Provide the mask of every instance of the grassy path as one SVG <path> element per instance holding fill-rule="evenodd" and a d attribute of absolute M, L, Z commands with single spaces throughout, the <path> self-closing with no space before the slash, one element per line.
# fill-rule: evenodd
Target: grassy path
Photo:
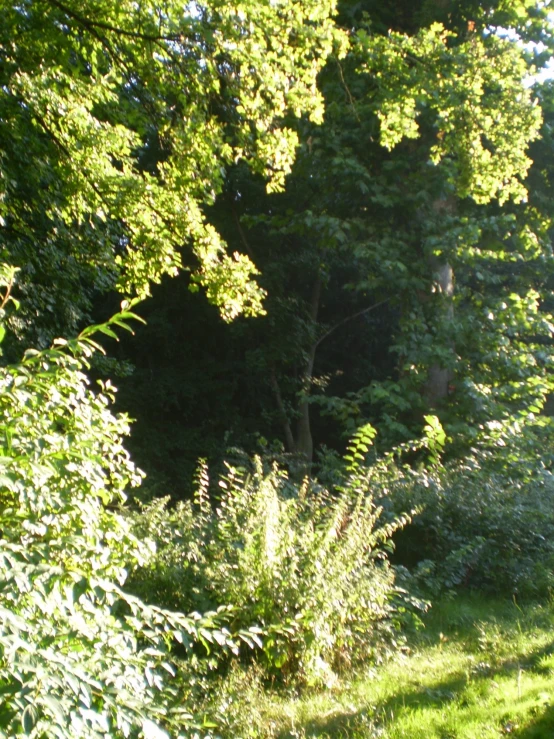
<path fill-rule="evenodd" d="M 425 630 L 410 647 L 409 651 L 387 664 L 370 670 L 351 682 L 342 684 L 334 690 L 288 700 L 269 694 L 260 699 L 256 709 L 261 725 L 251 726 L 246 736 L 286 738 L 317 737 L 369 739 L 495 739 L 508 736 L 520 739 L 554 739 L 554 605 L 519 606 L 510 602 L 494 602 L 465 598 L 439 604 L 432 611 Z"/>

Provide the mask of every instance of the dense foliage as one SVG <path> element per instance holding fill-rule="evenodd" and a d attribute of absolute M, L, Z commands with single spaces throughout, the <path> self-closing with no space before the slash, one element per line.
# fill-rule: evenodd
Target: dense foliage
<path fill-rule="evenodd" d="M 549 442 L 542 428 L 523 429 L 517 423 L 499 432 L 493 445 L 481 444 L 464 459 L 423 471 L 400 466 L 381 483 L 389 491 L 387 496 L 392 509 L 402 510 L 408 504 L 420 507 L 420 515 L 415 518 L 412 526 L 398 538 L 395 560 L 409 566 L 428 594 L 436 594 L 445 590 L 452 592 L 459 588 L 475 589 L 498 595 L 510 594 L 517 598 L 550 597 L 554 586 L 554 512 L 551 504 L 554 491 L 551 454 L 547 452 L 538 460 L 537 449 Z"/>
<path fill-rule="evenodd" d="M 205 219 L 202 207 L 212 202 L 223 184 L 224 165 L 241 158 L 269 178 L 269 189 L 279 189 L 292 162 L 297 134 L 281 122 L 285 113 L 308 114 L 315 121 L 322 119 L 322 98 L 315 85 L 318 69 L 341 37 L 329 18 L 334 2 L 273 3 L 243 2 L 233 6 L 218 1 L 185 5 L 178 3 L 44 0 L 18 3 L 3 0 L 1 37 L 1 183 L 2 249 L 22 271 L 22 284 L 29 296 L 23 315 L 30 317 L 20 330 L 44 342 L 53 331 L 73 327 L 89 304 L 93 292 L 115 284 L 126 293 L 144 295 L 163 274 L 176 274 L 182 263 L 181 251 L 188 245 L 186 265 L 193 268 L 195 284 L 204 286 L 227 320 L 242 312 L 260 312 L 261 291 L 251 279 L 256 270 L 247 255 L 228 255 L 217 232 Z"/>
<path fill-rule="evenodd" d="M 550 46 L 550 24 L 539 19 L 543 10 L 512 3 L 479 7 L 450 3 L 448 13 L 437 3 L 395 4 L 396 13 L 375 3 L 340 3 L 338 23 L 350 33 L 351 44 L 345 58 L 331 57 L 318 77 L 325 104 L 324 125 L 289 119 L 301 143 L 284 193 L 267 194 L 263 181 L 241 163 L 227 168 L 222 192 L 206 215 L 233 248 L 248 254 L 260 271 L 266 315 L 224 328 L 214 310 L 187 295 L 188 276 L 163 284 L 145 310 L 150 326 L 140 331 L 141 342 L 125 345 L 117 355 L 136 371 L 121 383 L 121 405 L 140 421 L 132 446 L 157 488 L 182 498 L 199 454 L 219 463 L 227 447 L 242 447 L 253 453 L 282 451 L 316 465 L 325 446 L 340 450 L 357 427 L 368 421 L 378 429 L 381 449 L 417 436 L 431 408 L 454 439 L 452 452 L 462 454 L 493 424 L 523 410 L 540 408 L 551 389 L 551 317 L 548 297 L 552 282 L 551 93 L 549 84 L 530 86 L 533 64 L 545 61 L 536 48 L 517 43 L 517 35 Z"/>
<path fill-rule="evenodd" d="M 172 642 L 184 645 L 187 651 L 217 632 L 221 650 L 238 650 L 237 642 L 223 626 L 232 618 L 226 611 L 188 617 L 145 604 L 124 590 L 128 567 L 153 557 L 153 543 L 138 540 L 125 517 L 112 507 L 125 498 L 125 488 L 140 483 L 140 476 L 122 445 L 122 438 L 128 431 L 128 420 L 110 412 L 111 390 L 107 385 L 98 394 L 90 391 L 84 371 L 94 346 L 89 328 L 76 341 L 58 341 L 55 349 L 28 352 L 21 363 L 1 369 L 0 423 L 5 444 L 0 460 L 2 467 L 1 547 L 0 636 L 0 736 L 67 737 L 129 736 L 166 737 L 159 725 L 193 726 L 194 718 L 169 683 L 175 672 L 170 654 Z M 92 328 L 111 332 L 113 324 L 121 326 L 134 315 L 124 311 L 106 325 Z"/>
<path fill-rule="evenodd" d="M 381 520 L 382 510 L 373 500 L 365 469 L 353 468 L 342 486 L 332 492 L 308 482 L 296 487 L 277 466 L 265 473 L 258 458 L 250 474 L 231 467 L 220 481 L 214 509 L 210 503 L 207 470 L 201 467 L 199 485 L 193 501 L 179 504 L 175 510 L 166 510 L 167 500 L 157 501 L 140 514 L 136 527 L 138 532 L 158 542 L 158 555 L 133 575 L 138 594 L 155 594 L 155 601 L 182 611 L 212 611 L 228 603 L 237 608 L 235 625 L 259 627 L 261 659 L 269 672 L 313 683 L 329 683 L 335 671 L 376 655 L 385 642 L 398 608 L 405 609 L 384 549 L 394 532 L 410 520 L 405 513 L 392 521 Z M 360 446 L 366 449 L 367 432 L 358 435 L 351 453 L 359 454 Z"/>
<path fill-rule="evenodd" d="M 396 0 L 385 5 L 373 0 L 205 0 L 183 4 L 174 0 L 0 0 L 0 339 L 4 351 L 0 379 L 0 737 L 206 737 L 229 719 L 210 699 L 215 686 L 246 664 L 258 677 L 290 686 L 332 684 L 338 674 L 398 647 L 397 635 L 425 596 L 467 587 L 519 596 L 549 596 L 554 584 L 550 397 L 553 387 L 553 87 L 534 77 L 554 49 L 548 4 L 524 0 Z M 148 323 L 129 337 L 135 306 L 150 295 L 139 310 Z M 137 419 L 130 455 L 122 441 L 129 431 L 129 414 Z M 150 473 L 147 490 L 136 492 L 143 477 L 135 462 Z M 116 375 L 122 388 L 119 401 L 108 377 Z"/>

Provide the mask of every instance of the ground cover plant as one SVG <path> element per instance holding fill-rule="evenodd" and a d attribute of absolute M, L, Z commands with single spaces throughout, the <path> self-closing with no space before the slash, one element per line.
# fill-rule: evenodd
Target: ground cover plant
<path fill-rule="evenodd" d="M 525 739 L 550 739 L 554 734 L 554 642 L 552 637 L 553 603 L 520 605 L 517 601 L 499 600 L 466 594 L 437 602 L 425 618 L 425 628 L 409 640 L 407 647 L 386 664 L 368 667 L 335 686 L 334 690 L 287 696 L 262 689 L 255 676 L 235 675 L 234 692 L 225 697 L 235 723 L 224 736 L 241 738 L 306 739 L 310 737 L 352 739 L 496 739 L 509 736 Z M 250 722 L 240 722 L 245 710 L 249 710 Z"/>

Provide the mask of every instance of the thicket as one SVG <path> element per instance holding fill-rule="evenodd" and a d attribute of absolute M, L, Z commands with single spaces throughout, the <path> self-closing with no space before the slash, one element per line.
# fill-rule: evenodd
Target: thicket
<path fill-rule="evenodd" d="M 369 426 L 357 433 L 343 462 L 329 461 L 327 488 L 313 479 L 293 483 L 283 469 L 256 459 L 242 470 L 230 465 L 213 490 L 205 465 L 200 468 L 194 500 L 170 506 L 167 499 L 156 501 L 137 513 L 118 508 L 128 487 L 142 480 L 121 443 L 129 422 L 109 410 L 114 391 L 107 385 L 93 393 L 85 375 L 91 355 L 100 348 L 93 337 L 126 328 L 136 316 L 126 308 L 108 323 L 86 329 L 76 340 L 59 340 L 53 349 L 27 352 L 21 363 L 2 368 L 1 430 L 6 441 L 2 457 L 2 569 L 0 646 L 1 736 L 75 737 L 116 736 L 208 736 L 221 725 L 233 732 L 233 719 L 218 704 L 214 692 L 235 662 L 261 665 L 261 677 L 292 685 L 332 685 L 337 675 L 399 649 L 404 628 L 418 624 L 417 612 L 427 607 L 422 597 L 465 586 L 524 596 L 549 594 L 552 586 L 552 478 L 546 466 L 538 470 L 534 450 L 548 439 L 548 429 L 512 427 L 495 434 L 495 448 L 486 445 L 462 461 L 443 465 L 440 458 L 448 439 L 435 417 L 428 417 L 425 439 L 380 457 L 370 448 L 376 432 Z M 15 271 L 5 268 L 3 278 L 7 304 Z M 389 563 L 390 552 L 403 566 Z"/>
<path fill-rule="evenodd" d="M 0 645 L 1 736 L 75 737 L 116 736 L 190 736 L 218 725 L 197 714 L 200 687 L 207 690 L 207 677 L 228 664 L 230 655 L 258 654 L 268 673 L 311 684 L 330 683 L 335 671 L 376 656 L 395 635 L 408 605 L 421 605 L 397 587 L 384 549 L 394 532 L 408 521 L 408 515 L 381 522 L 381 508 L 374 503 L 361 459 L 373 434 L 361 431 L 350 450 L 350 461 L 344 484 L 330 493 L 313 482 L 294 486 L 277 466 L 266 472 L 258 459 L 250 475 L 229 468 L 216 503 L 210 499 L 205 467 L 201 469 L 196 500 L 168 511 L 164 500 L 155 503 L 134 521 L 119 506 L 129 485 L 139 485 L 141 478 L 121 443 L 128 430 L 127 418 L 111 414 L 112 388 L 91 391 L 85 372 L 92 354 L 100 348 L 92 336 L 126 328 L 135 315 L 126 308 L 107 323 L 87 329 L 75 340 L 59 340 L 54 348 L 40 352 L 28 350 L 21 363 L 2 368 L 1 428 L 6 442 L 1 458 L 3 493 L 1 516 L 2 569 Z M 3 279 L 8 302 L 14 271 L 5 269 Z"/>
<path fill-rule="evenodd" d="M 0 731 L 1 737 L 208 737 L 229 719 L 210 700 L 211 691 L 239 665 L 249 665 L 260 681 L 329 685 L 337 674 L 399 648 L 402 628 L 416 624 L 422 596 L 471 587 L 520 596 L 549 596 L 553 582 L 551 421 L 537 421 L 554 386 L 552 289 L 552 88 L 529 80 L 554 47 L 547 4 L 516 0 L 500 3 L 349 0 L 205 2 L 105 0 L 0 0 L 0 287 L 0 339 L 7 354 L 0 367 Z M 162 496 L 143 508 L 130 494 L 143 478 L 123 445 L 130 419 L 114 411 L 114 388 L 105 380 L 93 391 L 91 377 L 120 374 L 126 408 L 137 415 L 137 454 L 155 474 L 150 491 Z M 150 326 L 139 349 L 98 360 L 103 346 L 137 318 L 130 307 L 151 293 Z M 245 463 L 230 463 L 212 482 L 202 465 L 189 501 L 187 467 L 211 453 L 220 469 L 229 445 L 246 448 Z M 206 303 L 193 303 L 202 287 Z M 185 276 L 167 287 L 180 268 Z"/>
<path fill-rule="evenodd" d="M 146 562 L 154 555 L 153 541 L 140 541 L 133 533 L 128 518 L 117 510 L 129 487 L 140 483 L 141 476 L 121 443 L 129 430 L 127 418 L 111 413 L 112 389 L 108 384 L 94 393 L 85 375 L 91 354 L 98 348 L 91 335 L 125 326 L 134 315 L 125 309 L 109 323 L 87 329 L 74 341 L 59 340 L 53 349 L 27 352 L 20 363 L 0 369 L 0 428 L 5 442 L 0 456 L 2 492 L 0 515 L 0 617 L 0 736 L 62 737 L 141 736 L 157 739 L 169 736 L 161 727 L 169 728 L 174 736 L 185 736 L 197 722 L 193 705 L 183 702 L 173 683 L 176 669 L 171 653 L 176 643 L 189 655 L 217 635 L 220 651 L 238 651 L 239 639 L 251 637 L 228 631 L 231 616 L 225 607 L 216 612 L 186 616 L 135 598 L 124 586 L 129 567 Z M 1 281 L 9 292 L 14 270 L 4 269 Z"/>
<path fill-rule="evenodd" d="M 236 608 L 233 624 L 243 629 L 258 628 L 258 659 L 268 675 L 297 684 L 331 684 L 337 672 L 377 657 L 409 621 L 409 611 L 425 605 L 397 586 L 387 555 L 393 534 L 411 520 L 408 512 L 384 520 L 382 507 L 375 502 L 366 469 L 358 464 L 351 466 L 341 485 L 329 491 L 313 480 L 292 484 L 285 472 L 276 465 L 267 470 L 257 457 L 249 470 L 228 467 L 227 473 L 217 481 L 218 492 L 210 495 L 208 471 L 202 466 L 194 499 L 168 509 L 168 499 L 158 500 L 137 514 L 134 527 L 139 538 L 147 537 L 157 542 L 157 555 L 132 575 L 131 583 L 138 594 L 154 596 L 156 602 L 181 611 L 212 611 L 229 604 Z M 362 431 L 356 437 L 349 452 L 360 457 L 372 435 Z"/>
<path fill-rule="evenodd" d="M 397 537 L 395 560 L 408 566 L 415 578 L 429 595 L 461 589 L 472 589 L 502 596 L 509 595 L 518 598 L 550 598 L 554 588 L 554 480 L 551 455 L 552 432 L 550 423 L 530 424 L 526 427 L 511 423 L 496 431 L 494 444 L 482 443 L 461 459 L 423 470 L 408 467 L 398 468 L 390 478 L 382 482 L 388 490 L 387 499 L 393 510 L 402 510 L 407 504 L 418 507 L 420 512 L 408 530 Z M 537 449 L 545 450 L 539 456 Z"/>

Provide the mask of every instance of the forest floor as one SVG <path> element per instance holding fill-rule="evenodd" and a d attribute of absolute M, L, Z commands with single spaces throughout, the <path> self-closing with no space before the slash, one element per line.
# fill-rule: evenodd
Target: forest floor
<path fill-rule="evenodd" d="M 426 627 L 408 643 L 406 651 L 385 664 L 370 669 L 351 680 L 341 682 L 332 690 L 287 697 L 275 693 L 244 690 L 242 698 L 254 711 L 244 737 L 272 737 L 277 739 L 317 737 L 363 739 L 490 739 L 509 736 L 521 739 L 554 739 L 554 603 L 521 605 L 514 601 L 496 601 L 458 596 L 434 605 L 426 619 Z"/>

